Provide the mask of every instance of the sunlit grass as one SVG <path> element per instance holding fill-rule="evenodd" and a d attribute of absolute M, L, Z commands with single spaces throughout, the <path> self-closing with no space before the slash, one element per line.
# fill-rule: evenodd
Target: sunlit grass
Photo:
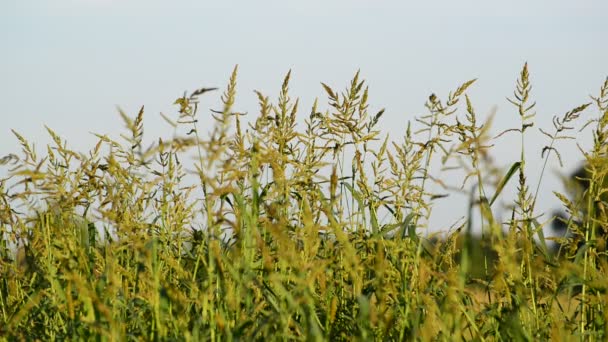
<path fill-rule="evenodd" d="M 221 98 L 223 108 L 211 111 L 216 123 L 206 137 L 200 132 L 199 115 L 209 115 L 201 101 L 215 94 L 213 88 L 203 88 L 176 99 L 176 115 L 162 115 L 175 132 L 186 130 L 189 134 L 156 140 L 151 146 L 143 146 L 143 109 L 134 117 L 120 113 L 128 129 L 121 142 L 100 134 L 98 142 L 89 152 L 75 151 L 49 127 L 53 143 L 40 154 L 26 138 L 14 132 L 23 150 L 0 159 L 10 176 L 0 181 L 0 337 L 6 340 L 92 339 L 111 340 L 508 340 L 606 340 L 606 257 L 605 252 L 608 121 L 608 78 L 598 96 L 554 119 L 554 128 L 541 128 L 547 139 L 542 158 L 560 158 L 558 144 L 578 121 L 594 134 L 593 148 L 583 153 L 587 164 L 584 190 L 570 196 L 555 192 L 569 215 L 559 254 L 551 251 L 534 205 L 548 192 L 527 181 L 526 157 L 541 151 L 526 151 L 525 139 L 534 128 L 535 109 L 528 66 L 524 65 L 510 100 L 519 126 L 505 128 L 494 138 L 488 122 L 481 122 L 467 93 L 475 81 L 467 81 L 444 98 L 432 93 L 426 102 L 428 113 L 416 118 L 420 132 L 408 125 L 403 137 L 394 140 L 381 133 L 383 111 L 368 112 L 368 89 L 358 72 L 343 92 L 322 83 L 329 101 L 326 110 L 316 100 L 302 124 L 297 124 L 301 109 L 289 92 L 290 73 L 285 78 L 276 102 L 258 91 L 259 113 L 255 118 L 235 111 L 237 72 L 236 67 Z M 446 166 L 457 164 L 466 173 L 460 184 L 472 189 L 466 222 L 443 228 L 442 239 L 427 234 L 434 201 L 442 196 L 431 192 L 433 178 L 432 161 L 440 158 Z M 521 135 L 521 157 L 503 171 L 492 163 L 492 141 L 506 134 Z M 497 199 L 514 204 L 506 222 L 497 220 Z M 512 183 L 518 188 L 515 198 L 506 198 L 503 189 Z M 482 236 L 472 236 L 473 221 L 480 225 Z"/>

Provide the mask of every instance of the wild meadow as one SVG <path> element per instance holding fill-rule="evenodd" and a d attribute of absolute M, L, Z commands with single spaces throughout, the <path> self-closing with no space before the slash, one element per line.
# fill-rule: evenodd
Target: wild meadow
<path fill-rule="evenodd" d="M 493 127 L 480 119 L 468 92 L 476 80 L 467 81 L 446 95 L 432 94 L 426 100 L 426 113 L 415 118 L 401 137 L 394 138 L 382 133 L 384 111 L 370 112 L 367 85 L 358 72 L 344 90 L 321 84 L 328 98 L 314 102 L 313 108 L 300 108 L 297 98 L 289 92 L 290 73 L 285 76 L 278 97 L 256 92 L 260 107 L 247 114 L 234 111 L 237 94 L 237 67 L 232 74 L 225 89 L 201 88 L 176 99 L 174 113 L 162 114 L 174 136 L 143 141 L 144 108 L 134 115 L 120 112 L 126 128 L 120 139 L 97 133 L 98 142 L 87 151 L 75 150 L 50 127 L 46 128 L 53 142 L 41 149 L 14 130 L 22 149 L 0 159 L 7 176 L 0 180 L 0 340 L 36 340 L 319 341 L 531 341 L 608 340 L 606 232 L 607 228 L 608 78 L 596 94 L 553 119 L 553 127 L 535 126 L 535 104 L 528 66 L 524 65 L 508 98 L 514 127 Z M 576 143 L 574 126 L 593 136 L 592 149 L 580 151 L 587 164 L 572 192 L 541 188 L 542 174 L 538 183 L 529 183 L 526 156 L 561 159 L 559 144 Z M 435 202 L 443 196 L 432 191 L 437 181 L 434 159 L 465 171 L 460 183 L 470 196 L 465 219 L 449 227 L 428 227 Z M 521 157 L 502 169 L 491 159 L 493 141 L 507 134 L 521 136 Z M 545 196 L 558 196 L 566 215 L 552 219 L 554 213 L 540 213 L 535 207 Z M 526 150 L 526 138 L 540 130 L 548 142 L 542 151 Z M 553 242 L 543 233 L 557 220 L 566 229 L 562 237 Z M 207 100 L 220 96 L 222 107 L 210 110 Z M 213 115 L 213 127 L 201 127 L 200 118 Z M 505 188 L 511 186 L 517 189 L 512 199 Z M 500 201 L 512 204 L 507 209 L 498 207 Z"/>

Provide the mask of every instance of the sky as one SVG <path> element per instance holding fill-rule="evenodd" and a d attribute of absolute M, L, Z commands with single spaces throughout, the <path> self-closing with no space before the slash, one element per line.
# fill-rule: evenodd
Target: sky
<path fill-rule="evenodd" d="M 493 132 L 517 127 L 520 118 L 505 98 L 511 96 L 521 67 L 528 61 L 537 109 L 536 127 L 551 129 L 551 119 L 589 100 L 589 95 L 597 93 L 608 73 L 608 50 L 605 19 L 608 7 L 607 1 L 520 0 L 500 2 L 476 0 L 451 1 L 315 0 L 252 1 L 64 0 L 2 0 L 0 10 L 0 157 L 20 150 L 10 128 L 36 143 L 40 152 L 49 141 L 44 125 L 51 127 L 75 149 L 85 152 L 97 141 L 91 132 L 117 134 L 123 128 L 117 105 L 133 116 L 145 104 L 145 133 L 150 142 L 160 136 L 170 136 L 170 130 L 158 113 L 175 114 L 174 100 L 186 91 L 202 87 L 225 87 L 233 66 L 240 65 L 236 109 L 254 115 L 258 109 L 254 89 L 276 98 L 283 76 L 292 69 L 291 95 L 299 97 L 304 116 L 316 98 L 327 104 L 320 81 L 342 90 L 358 69 L 370 86 L 370 111 L 387 108 L 380 127 L 394 139 L 402 136 L 407 122 L 424 113 L 424 102 L 432 92 L 443 98 L 467 79 L 478 78 L 469 93 L 478 113 L 484 115 L 497 108 Z M 547 180 L 542 183 L 540 211 L 550 211 L 559 205 L 549 190 L 561 189 L 555 172 L 569 172 L 583 159 L 574 142 L 564 142 L 560 147 L 567 168 L 562 168 L 552 159 Z M 466 202 L 453 197 L 438 201 L 434 210 L 440 211 L 432 225 L 444 226 L 464 215 Z M 541 163 L 540 152 L 547 139 L 536 130 L 528 137 L 529 179 L 536 185 Z M 494 158 L 505 168 L 519 158 L 518 137 L 506 137 L 495 141 Z M 590 131 L 580 134 L 576 142 L 589 147 Z M 208 107 L 219 107 L 217 95 L 208 98 Z M 461 178 L 447 174 L 442 179 L 458 184 Z M 201 118 L 201 124 L 211 130 L 209 116 Z M 598 114 L 592 110 L 585 113 L 590 119 Z M 0 175 L 6 175 L 6 167 L 0 167 Z"/>

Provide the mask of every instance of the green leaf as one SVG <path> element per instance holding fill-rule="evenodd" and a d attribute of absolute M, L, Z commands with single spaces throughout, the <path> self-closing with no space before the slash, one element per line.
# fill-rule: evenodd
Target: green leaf
<path fill-rule="evenodd" d="M 375 235 L 376 234 L 379 232 L 379 225 L 376 213 L 371 203 L 369 204 L 370 218 L 370 219 L 372 227 L 372 231 Z"/>
<path fill-rule="evenodd" d="M 511 178 L 520 167 L 521 166 L 521 162 L 515 162 L 510 168 L 508 171 L 503 177 L 497 187 L 495 193 L 490 201 L 490 206 L 493 204 L 504 188 L 505 186 Z"/>
<path fill-rule="evenodd" d="M 399 236 L 402 240 L 403 239 L 407 236 L 406 235 L 416 242 L 418 242 L 418 237 L 416 234 L 415 228 L 412 223 L 412 221 L 415 215 L 414 213 L 409 213 L 406 217 L 401 225 L 401 227 Z"/>
<path fill-rule="evenodd" d="M 363 201 L 361 193 L 354 189 L 351 184 L 349 184 L 345 182 L 341 182 L 341 184 L 345 186 L 350 192 L 353 197 L 357 202 L 359 207 L 359 209 L 361 209 L 365 206 L 363 206 Z"/>
<path fill-rule="evenodd" d="M 539 246 L 537 245 L 538 248 L 543 255 L 545 259 L 549 264 L 554 265 L 554 263 L 551 256 L 549 252 L 548 246 L 546 244 L 546 240 L 544 235 L 544 231 L 542 226 L 538 221 L 537 219 L 533 219 L 532 222 L 536 229 L 535 229 L 540 242 Z"/>

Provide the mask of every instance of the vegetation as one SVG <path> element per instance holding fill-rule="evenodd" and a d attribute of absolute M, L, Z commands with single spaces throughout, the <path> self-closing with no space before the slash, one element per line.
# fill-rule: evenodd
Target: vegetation
<path fill-rule="evenodd" d="M 501 133 L 521 135 L 521 157 L 504 171 L 492 164 L 490 122 L 481 123 L 467 92 L 475 80 L 465 82 L 443 100 L 433 93 L 426 102 L 428 113 L 415 119 L 424 128 L 414 133 L 410 124 L 402 138 L 392 141 L 378 129 L 383 112 L 368 112 L 368 89 L 357 73 L 342 93 L 322 83 L 330 102 L 325 111 L 315 102 L 303 124 L 297 125 L 298 101 L 289 95 L 289 72 L 285 78 L 276 103 L 258 91 L 259 115 L 246 121 L 245 115 L 234 111 L 237 80 L 236 67 L 221 98 L 223 109 L 211 111 L 216 123 L 206 137 L 197 122 L 202 100 L 210 97 L 215 89 L 203 88 L 175 100 L 179 113 L 163 116 L 176 132 L 171 139 L 160 139 L 149 147 L 143 145 L 143 107 L 134 118 L 120 112 L 128 129 L 124 144 L 102 134 L 93 149 L 85 153 L 74 151 L 49 127 L 53 143 L 41 157 L 26 138 L 14 132 L 23 149 L 19 156 L 12 154 L 0 160 L 9 174 L 0 184 L 0 340 L 94 339 L 105 340 L 481 340 L 607 340 L 605 230 L 608 226 L 606 211 L 606 154 L 608 150 L 608 78 L 596 98 L 555 118 L 552 130 L 541 130 L 549 139 L 542 158 L 561 158 L 556 147 L 584 111 L 587 129 L 593 130 L 593 148 L 585 152 L 587 188 L 577 197 L 555 192 L 570 217 L 562 222 L 567 231 L 557 254 L 547 246 L 542 223 L 535 208 L 542 184 L 528 184 L 526 157 L 525 142 L 534 125 L 534 104 L 527 64 L 520 73 L 511 102 L 520 124 Z M 467 171 L 461 185 L 471 189 L 467 220 L 444 230 L 442 237 L 427 234 L 434 201 L 442 196 L 430 191 L 436 180 L 430 167 L 436 159 Z M 512 203 L 506 223 L 497 218 L 498 199 Z M 517 187 L 516 198 L 507 198 L 503 189 L 511 183 Z M 481 227 L 482 237 L 472 237 L 473 224 Z M 186 160 L 194 154 L 193 172 Z"/>

